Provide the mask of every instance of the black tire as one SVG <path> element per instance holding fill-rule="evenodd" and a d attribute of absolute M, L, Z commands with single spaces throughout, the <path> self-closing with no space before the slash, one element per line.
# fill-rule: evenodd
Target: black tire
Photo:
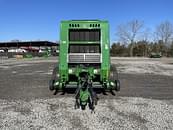
<path fill-rule="evenodd" d="M 120 81 L 118 80 L 116 80 L 116 90 L 115 88 L 116 91 L 120 91 Z"/>
<path fill-rule="evenodd" d="M 113 64 L 112 63 L 110 70 L 110 80 L 115 82 L 116 86 L 115 91 L 120 91 L 120 83 L 117 70 L 115 65 Z"/>
<path fill-rule="evenodd" d="M 59 67 L 57 65 L 53 70 L 52 74 L 52 78 L 51 79 L 56 81 L 60 78 L 58 77 L 59 71 Z"/>
<path fill-rule="evenodd" d="M 56 66 L 53 70 L 51 80 L 49 82 L 49 90 L 52 91 L 55 89 L 54 84 L 57 80 L 58 82 L 59 76 L 58 78 L 59 68 Z"/>
<path fill-rule="evenodd" d="M 118 80 L 118 73 L 115 65 L 113 64 L 111 64 L 110 71 L 110 80 L 114 81 Z"/>
<path fill-rule="evenodd" d="M 54 83 L 55 81 L 51 79 L 49 82 L 49 90 L 52 91 L 54 90 Z"/>

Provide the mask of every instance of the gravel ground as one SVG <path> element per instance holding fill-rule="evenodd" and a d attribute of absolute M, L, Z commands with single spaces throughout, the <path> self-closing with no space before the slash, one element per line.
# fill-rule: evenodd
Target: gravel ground
<path fill-rule="evenodd" d="M 120 73 L 138 74 L 149 74 L 158 75 L 173 76 L 173 59 L 169 58 L 154 59 L 148 58 L 122 58 L 114 57 L 116 58 L 112 58 L 112 62 L 116 63 L 117 66 Z"/>
<path fill-rule="evenodd" d="M 74 104 L 74 99 L 69 97 L 65 97 L 63 98 L 41 99 L 33 100 L 28 102 L 23 100 L 12 101 L 0 100 L 0 129 L 9 129 L 13 130 L 26 129 L 24 130 L 31 129 L 60 129 L 58 130 L 67 129 L 73 129 L 86 130 L 84 129 L 90 130 L 97 129 L 101 130 L 108 129 L 141 129 L 145 130 L 150 129 L 156 130 L 173 129 L 173 107 L 172 100 L 168 101 L 163 101 L 147 99 L 127 97 L 107 100 L 101 99 L 96 109 L 94 114 L 88 109 L 84 111 L 80 110 L 76 110 L 73 108 Z"/>
<path fill-rule="evenodd" d="M 173 59 L 160 59 L 138 58 L 112 58 L 112 62 L 116 64 L 117 68 L 120 73 L 121 91 L 114 96 L 112 95 L 104 95 L 100 94 L 98 95 L 100 99 L 93 114 L 89 109 L 83 111 L 79 109 L 75 110 L 74 107 L 74 95 L 68 94 L 63 95 L 59 94 L 55 96 L 48 90 L 48 82 L 50 78 L 52 70 L 57 63 L 57 58 L 51 58 L 45 59 L 35 58 L 33 59 L 23 59 L 17 60 L 15 59 L 1 60 L 0 65 L 0 129 L 5 130 L 24 130 L 31 129 L 35 130 L 58 129 L 62 130 L 65 129 L 77 129 L 81 130 L 90 129 L 90 130 L 97 129 L 137 129 L 152 129 L 154 130 L 173 129 L 173 63 Z"/>

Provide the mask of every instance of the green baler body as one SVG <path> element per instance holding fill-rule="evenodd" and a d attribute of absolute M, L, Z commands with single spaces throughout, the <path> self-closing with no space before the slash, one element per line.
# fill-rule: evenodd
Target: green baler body
<path fill-rule="evenodd" d="M 67 84 L 71 82 L 76 83 L 74 82 L 78 82 L 79 77 L 82 72 L 86 72 L 89 73 L 90 77 L 93 81 L 98 82 L 101 84 L 105 84 L 109 83 L 110 67 L 110 50 L 109 29 L 109 25 L 107 21 L 93 20 L 72 20 L 68 21 L 62 21 L 60 27 L 60 43 L 59 68 L 59 88 L 63 84 Z M 85 59 L 80 59 L 80 55 L 81 56 L 85 58 L 86 61 L 88 57 L 92 58 L 85 62 L 84 60 Z M 70 48 L 76 48 L 79 52 L 72 50 L 72 54 Z M 76 56 L 75 62 L 71 61 Z M 88 53 L 86 48 L 90 48 L 88 49 Z M 92 48 L 96 48 L 95 50 Z M 72 59 L 69 58 L 72 57 Z"/>

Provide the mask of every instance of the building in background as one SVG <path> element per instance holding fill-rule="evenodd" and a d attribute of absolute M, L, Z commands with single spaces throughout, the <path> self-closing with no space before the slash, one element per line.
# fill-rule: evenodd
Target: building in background
<path fill-rule="evenodd" d="M 45 41 L 22 41 L 14 40 L 16 41 L 4 42 L 0 42 L 0 56 L 6 57 L 10 58 L 15 56 L 16 55 L 27 55 L 29 54 L 33 56 L 41 56 L 48 52 L 50 55 L 55 56 L 59 55 L 59 44 L 55 42 Z"/>

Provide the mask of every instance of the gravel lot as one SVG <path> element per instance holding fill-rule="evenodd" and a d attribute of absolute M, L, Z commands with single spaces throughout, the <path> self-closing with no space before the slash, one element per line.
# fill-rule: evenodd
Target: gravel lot
<path fill-rule="evenodd" d="M 55 58 L 42 59 L 38 58 L 32 59 L 22 59 L 18 60 L 14 59 L 2 60 L 0 62 L 0 129 L 4 130 L 8 129 L 13 130 L 34 129 L 32 130 L 47 129 L 85 129 L 91 129 L 89 130 L 98 129 L 152 129 L 154 130 L 173 129 L 173 59 L 169 59 L 163 58 L 159 59 L 137 58 L 112 58 L 112 62 L 116 64 L 119 72 L 120 72 L 121 90 L 114 96 L 109 94 L 105 95 L 100 94 L 98 95 L 100 99 L 94 113 L 93 113 L 88 109 L 84 111 L 74 109 L 74 95 L 68 94 L 62 95 L 58 93 L 55 97 L 48 89 L 48 82 L 50 78 L 52 70 L 57 63 L 57 59 Z"/>

